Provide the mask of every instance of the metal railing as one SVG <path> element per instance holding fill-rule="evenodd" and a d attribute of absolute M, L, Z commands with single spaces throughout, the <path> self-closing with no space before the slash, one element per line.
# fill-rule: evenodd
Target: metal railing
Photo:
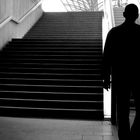
<path fill-rule="evenodd" d="M 102 10 L 103 5 L 103 1 L 95 0 L 61 0 L 61 1 L 65 8 L 68 12 L 71 11 L 71 12 L 74 11 L 83 11 L 81 12 L 88 11 L 98 11 Z"/>

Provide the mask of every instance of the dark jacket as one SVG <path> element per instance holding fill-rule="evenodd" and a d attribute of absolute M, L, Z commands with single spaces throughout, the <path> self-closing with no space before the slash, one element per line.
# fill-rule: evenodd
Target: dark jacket
<path fill-rule="evenodd" d="M 112 28 L 108 34 L 107 37 L 104 50 L 103 64 L 104 66 L 103 73 L 103 77 L 105 81 L 109 81 L 110 77 L 110 74 L 112 77 L 112 85 L 113 83 L 115 87 L 128 86 L 135 82 L 136 80 L 140 80 L 140 35 L 140 26 L 134 23 L 130 24 L 126 22 L 125 21 L 122 25 Z"/>

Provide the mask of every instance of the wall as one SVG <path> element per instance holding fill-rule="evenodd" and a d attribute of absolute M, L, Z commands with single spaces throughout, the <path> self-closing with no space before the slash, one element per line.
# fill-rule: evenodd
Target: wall
<path fill-rule="evenodd" d="M 5 18 L 9 16 L 12 11 L 12 0 L 0 0 L 0 22 L 4 20 Z"/>
<path fill-rule="evenodd" d="M 17 19 L 20 19 L 25 13 L 26 15 L 27 10 L 28 11 L 40 1 L 38 0 L 13 0 L 13 14 L 12 12 L 13 16 Z"/>
<path fill-rule="evenodd" d="M 12 21 L 10 21 L 6 24 L 0 28 L 0 49 L 2 49 L 5 44 L 13 38 L 22 38 L 28 31 L 37 21 L 41 16 L 43 12 L 42 11 L 41 4 L 39 7 L 28 16 L 20 23 L 18 24 Z M 25 16 L 26 13 L 30 11 L 30 9 L 34 7 L 40 0 L 0 0 L 0 23 L 2 23 L 2 21 L 8 17 L 12 17 L 18 21 L 20 19 L 24 16 Z"/>

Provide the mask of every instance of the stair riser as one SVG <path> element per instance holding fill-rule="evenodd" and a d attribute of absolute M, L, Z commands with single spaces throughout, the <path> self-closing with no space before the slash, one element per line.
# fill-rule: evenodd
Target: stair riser
<path fill-rule="evenodd" d="M 8 87 L 9 92 L 10 90 L 14 91 L 12 90 L 17 91 L 31 91 L 46 92 L 65 92 L 63 91 L 67 92 L 82 93 L 101 93 L 103 92 L 102 87 L 98 87 L 100 88 L 96 87 L 94 88 L 93 86 L 86 88 L 88 87 L 82 87 L 84 86 L 79 87 L 78 85 L 78 87 L 70 86 L 60 86 L 56 87 L 55 85 L 49 86 L 51 85 L 46 86 L 48 85 L 41 86 L 37 85 L 39 86 L 31 85 L 33 86 L 27 85 L 29 86 L 23 85 L 19 85 L 15 84 L 14 86 L 14 84 L 8 85 L 4 84 L 0 84 L 1 88 L 1 90 L 6 90 Z"/>
<path fill-rule="evenodd" d="M 39 53 L 43 55 L 44 54 L 48 55 L 48 54 L 52 55 L 50 54 L 55 55 L 55 54 L 58 55 L 68 55 L 66 54 L 70 55 L 68 54 L 75 55 L 88 55 L 89 53 L 89 55 L 93 54 L 94 55 L 98 54 L 101 55 L 102 53 L 103 52 L 94 50 L 90 51 L 86 51 L 82 50 L 77 51 L 73 50 L 75 51 L 71 50 L 67 51 L 68 50 L 62 51 L 58 50 L 60 51 L 54 51 L 56 50 L 52 51 L 47 50 L 49 51 L 45 50 L 7 50 L 6 53 L 24 53 L 28 54 L 29 53 L 34 53 L 32 54 L 37 53 Z"/>
<path fill-rule="evenodd" d="M 68 65 L 74 65 L 72 67 L 77 64 L 77 65 L 81 64 L 82 65 L 86 65 L 88 63 L 89 64 L 88 67 L 89 67 L 91 63 L 92 66 L 93 63 L 97 65 L 101 65 L 101 61 L 98 60 L 94 61 L 59 61 L 55 60 L 57 61 L 53 60 L 55 61 L 43 60 L 38 60 L 34 59 L 36 60 L 32 59 L 19 59 L 21 60 L 12 59 L 12 60 L 10 59 L 7 60 L 2 62 L 5 63 L 12 63 L 14 65 L 18 64 L 19 62 L 20 64 L 25 63 L 22 65 L 27 64 L 28 64 L 28 63 L 32 65 L 33 64 L 39 64 L 40 65 L 44 63 L 47 63 L 49 66 L 54 64 L 55 65 L 59 66 L 60 63 L 60 66 L 66 65 L 70 64 Z"/>
<path fill-rule="evenodd" d="M 22 40 L 18 39 L 11 39 L 13 40 L 9 42 L 17 43 L 21 42 L 25 43 L 28 42 L 28 43 L 32 42 L 36 43 L 37 42 L 42 42 L 51 43 L 55 42 L 60 43 L 58 42 L 65 43 L 82 43 L 80 42 L 85 43 L 92 43 L 90 42 L 96 43 L 94 42 L 101 43 L 97 41 L 103 41 L 99 39 L 84 39 L 82 40 L 74 38 L 76 39 L 64 39 L 66 40 L 61 39 L 57 40 L 56 38 L 56 40 L 52 39 L 46 39 L 48 38 L 44 39 L 34 39 L 32 40 L 28 38 L 23 38 Z"/>
<path fill-rule="evenodd" d="M 52 46 L 54 47 L 47 46 L 43 46 L 37 47 L 39 46 L 32 46 L 34 45 L 30 46 L 24 46 L 24 47 L 19 45 L 19 46 L 16 47 L 16 45 L 13 49 L 13 47 L 8 47 L 3 50 L 3 52 L 6 51 L 4 52 L 8 51 L 9 53 L 12 52 L 17 52 L 15 51 L 19 52 L 21 51 L 26 52 L 30 51 L 30 52 L 40 51 L 38 52 L 42 51 L 49 52 L 54 52 L 52 51 L 60 53 L 58 52 L 64 52 L 69 53 L 70 51 L 70 53 L 74 52 L 74 53 L 79 51 L 80 52 L 94 52 L 92 53 L 97 52 L 102 53 L 102 51 L 101 47 L 97 45 L 94 49 L 92 44 L 91 48 L 90 46 L 87 47 L 86 45 L 84 46 L 81 45 L 81 47 L 74 47 L 74 44 L 72 49 L 70 46 L 59 46 L 61 47 L 57 46 Z M 34 51 L 33 50 L 34 48 Z"/>
<path fill-rule="evenodd" d="M 84 60 L 89 59 L 101 60 L 101 56 L 95 55 L 51 55 L 39 54 L 33 53 L 35 54 L 31 53 L 19 53 L 21 54 L 17 53 L 12 53 L 10 54 L 6 52 L 5 51 L 1 57 L 1 58 L 6 57 L 5 58 L 9 57 L 14 58 L 20 58 L 18 59 L 24 58 L 34 59 L 33 58 L 43 59 L 41 58 L 46 59 L 70 59 L 68 60 L 72 59 L 70 60 L 79 59 L 86 59 Z M 1 61 L 3 62 L 4 60 L 5 59 L 1 60 L 3 59 L 0 60 Z"/>
<path fill-rule="evenodd" d="M 0 72 L 0 77 L 3 78 L 28 78 L 43 79 L 70 79 L 85 80 L 93 80 L 91 79 L 97 80 L 101 80 L 102 78 L 101 74 L 97 74 L 93 75 L 94 74 L 85 75 L 81 74 L 77 75 L 73 74 L 65 74 L 53 73 L 49 73 L 45 74 L 45 73 L 40 74 L 39 72 L 39 74 L 35 73 L 11 73 L 13 72 L 9 73 L 6 72 L 2 73 L 4 72 Z"/>
<path fill-rule="evenodd" d="M 1 65 L 1 67 L 5 66 L 12 67 L 12 66 L 14 67 L 18 67 L 22 66 L 20 67 L 24 66 L 26 68 L 30 67 L 37 68 L 63 68 L 78 69 L 84 69 L 82 68 L 91 69 L 102 69 L 102 65 L 100 64 L 95 65 L 89 64 L 88 65 L 84 64 L 79 64 L 81 65 L 77 64 L 63 64 L 59 65 L 61 64 L 56 64 L 50 63 L 50 66 L 48 62 L 48 64 L 41 64 L 43 65 L 36 63 L 5 63 Z"/>
<path fill-rule="evenodd" d="M 1 67 L 0 72 L 4 72 L 6 73 L 11 72 L 15 73 L 13 72 L 26 73 L 53 73 L 68 74 L 88 74 L 86 73 L 91 74 L 101 74 L 101 69 L 73 69 L 63 68 L 65 69 L 61 68 L 49 68 L 51 69 L 47 68 L 46 69 L 38 68 L 31 68 L 19 67 L 21 68 L 17 67 L 12 67 L 10 68 L 6 66 L 5 67 Z"/>
<path fill-rule="evenodd" d="M 53 93 L 45 92 L 35 92 L 23 91 L 25 92 L 17 91 L 12 91 L 4 90 L 6 91 L 1 91 L 0 98 L 8 98 L 15 99 L 13 98 L 20 99 L 33 99 L 37 100 L 35 99 L 44 100 L 71 100 L 76 101 L 74 100 L 85 101 L 103 101 L 103 97 L 102 94 L 85 93 L 81 94 L 83 93 L 68 93 L 64 92 L 66 93 L 52 92 Z"/>
<path fill-rule="evenodd" d="M 69 80 L 54 79 L 56 80 L 49 80 L 45 79 L 47 80 L 39 79 L 41 80 L 35 79 L 29 79 L 31 80 L 23 79 L 17 79 L 19 78 L 12 79 L 4 78 L 6 79 L 1 79 L 3 84 L 25 84 L 32 85 L 36 85 L 40 84 L 41 85 L 63 85 L 70 86 L 68 85 L 73 86 L 100 86 L 102 85 L 102 81 L 97 80 L 93 81 L 88 80 L 84 81 L 83 79 L 83 81 L 79 81 L 75 80 L 72 79 L 68 81 Z"/>
<path fill-rule="evenodd" d="M 9 48 L 14 48 L 12 49 L 19 48 L 24 48 L 31 47 L 35 47 L 39 49 L 39 48 L 44 47 L 44 49 L 46 49 L 50 47 L 50 48 L 54 48 L 55 47 L 59 48 L 63 47 L 64 49 L 68 47 L 79 48 L 86 48 L 84 47 L 89 48 L 87 47 L 92 48 L 94 49 L 95 48 L 100 48 L 102 44 L 101 42 L 95 42 L 97 41 L 93 42 L 80 42 L 82 43 L 78 42 L 80 43 L 73 42 L 69 43 L 71 42 L 63 42 L 65 43 L 61 42 L 50 42 L 52 43 L 48 42 L 43 42 L 44 41 L 40 42 L 21 42 L 9 43 Z"/>
<path fill-rule="evenodd" d="M 76 111 L 60 110 L 49 110 L 33 109 L 23 109 L 19 108 L 18 110 L 18 108 L 14 109 L 10 108 L 0 108 L 1 112 L 2 115 L 5 116 L 24 117 L 28 117 L 45 118 L 57 118 L 57 119 L 59 118 L 64 119 L 62 118 L 67 119 L 65 118 L 70 119 L 83 119 L 90 120 L 88 119 L 95 120 L 103 120 L 103 112 L 98 110 L 96 111 Z"/>
<path fill-rule="evenodd" d="M 103 107 L 103 103 L 101 102 L 102 103 L 98 102 L 92 102 L 94 103 L 88 102 L 67 102 L 69 101 L 65 102 L 59 102 L 43 101 L 35 101 L 19 100 L 4 100 L 0 99 L 0 106 L 6 106 L 19 107 L 23 107 L 38 108 L 54 108 L 58 109 L 56 108 L 62 109 L 60 108 L 65 109 L 94 109 L 94 107 L 97 109 L 99 109 Z"/>

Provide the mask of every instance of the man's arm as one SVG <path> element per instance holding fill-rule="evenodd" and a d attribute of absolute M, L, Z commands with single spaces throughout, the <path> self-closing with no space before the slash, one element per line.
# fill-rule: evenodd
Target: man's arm
<path fill-rule="evenodd" d="M 103 58 L 103 77 L 104 83 L 104 87 L 107 91 L 110 87 L 110 82 L 111 68 L 111 53 L 112 39 L 112 35 L 111 31 L 110 31 L 107 36 L 104 49 Z"/>

